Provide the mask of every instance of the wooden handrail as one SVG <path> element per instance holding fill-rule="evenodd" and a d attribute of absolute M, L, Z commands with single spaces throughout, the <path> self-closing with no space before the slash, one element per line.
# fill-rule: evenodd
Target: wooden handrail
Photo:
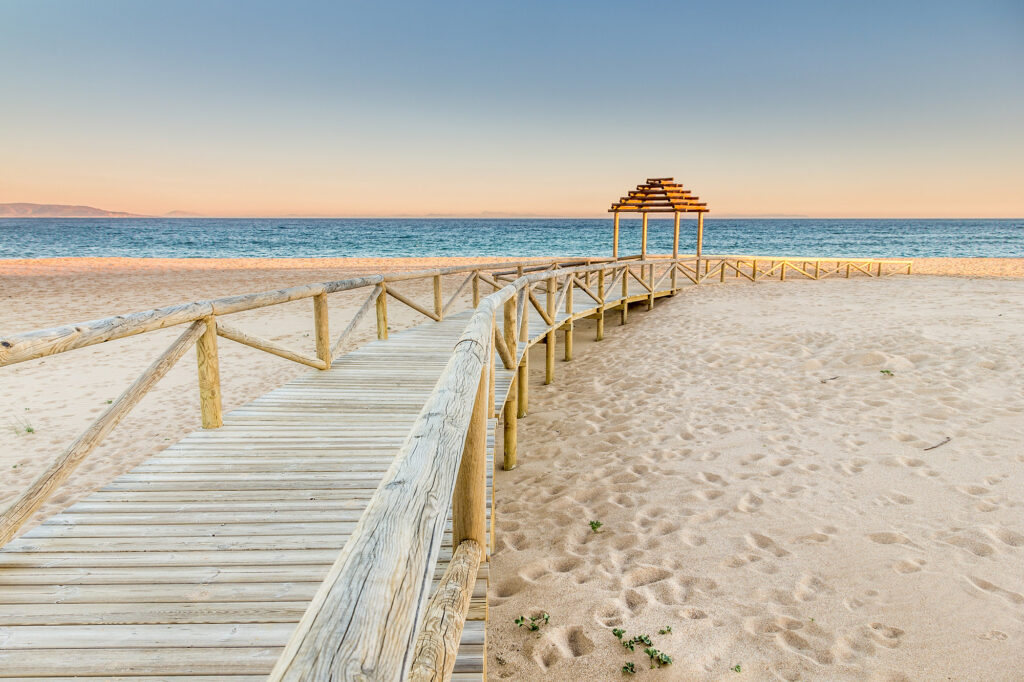
<path fill-rule="evenodd" d="M 102 440 L 206 331 L 206 323 L 197 320 L 167 348 L 107 409 L 102 415 L 43 472 L 32 482 L 26 490 L 0 513 L 0 547 L 12 539 L 19 529 L 98 445 Z"/>
<path fill-rule="evenodd" d="M 480 303 L 402 447 L 277 662 L 269 680 L 354 679 L 401 680 L 407 678 L 439 551 L 477 389 L 490 347 L 492 316 L 503 293 L 497 292 Z"/>
<path fill-rule="evenodd" d="M 479 567 L 484 553 L 481 545 L 474 541 L 468 540 L 458 544 L 436 591 L 427 607 L 422 628 L 418 637 L 409 678 L 413 682 L 442 682 L 450 679 L 455 665 L 460 641 Z"/>
<path fill-rule="evenodd" d="M 217 335 L 247 346 L 302 364 L 318 369 L 326 369 L 329 363 L 320 359 L 307 356 L 282 346 L 270 340 L 254 335 L 218 320 L 216 327 Z"/>

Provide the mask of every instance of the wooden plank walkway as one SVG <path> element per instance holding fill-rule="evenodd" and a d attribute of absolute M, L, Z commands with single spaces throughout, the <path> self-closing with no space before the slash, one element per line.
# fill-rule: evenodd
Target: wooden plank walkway
<path fill-rule="evenodd" d="M 262 679 L 266 677 L 424 405 L 469 317 L 469 312 L 394 334 L 389 340 L 373 342 L 337 360 L 329 371 L 312 371 L 232 412 L 218 430 L 197 431 L 0 550 L 0 678 L 63 679 L 87 677 L 110 679 Z M 487 569 L 482 564 L 460 649 L 454 679 L 483 678 Z M 434 577 L 439 580 L 451 555 L 450 534 Z M 488 459 L 493 462 L 493 420 Z"/>

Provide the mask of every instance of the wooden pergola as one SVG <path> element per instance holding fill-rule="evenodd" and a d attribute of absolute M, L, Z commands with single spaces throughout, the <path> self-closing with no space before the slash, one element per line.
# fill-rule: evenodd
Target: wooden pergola
<path fill-rule="evenodd" d="M 705 202 L 700 202 L 698 197 L 668 176 L 667 178 L 648 178 L 645 183 L 637 185 L 636 190 L 630 191 L 608 210 L 614 214 L 613 258 L 618 259 L 620 212 L 637 212 L 642 214 L 641 258 L 647 258 L 648 214 L 653 213 L 674 213 L 673 257 L 678 257 L 680 220 L 680 213 L 694 212 L 698 213 L 698 227 L 696 253 L 697 259 L 701 257 L 702 248 L 704 213 L 709 211 Z"/>

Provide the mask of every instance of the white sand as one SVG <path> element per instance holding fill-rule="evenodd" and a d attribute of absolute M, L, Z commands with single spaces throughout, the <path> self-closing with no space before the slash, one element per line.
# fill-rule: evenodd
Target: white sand
<path fill-rule="evenodd" d="M 628 659 L 636 662 L 637 679 L 726 680 L 1021 680 L 1024 616 L 1024 280 L 925 277 L 711 286 L 688 291 L 648 312 L 632 316 L 627 327 L 610 326 L 604 343 L 578 346 L 576 361 L 557 365 L 557 383 L 544 387 L 535 371 L 529 418 L 520 421 L 519 469 L 497 474 L 498 538 L 492 565 L 488 669 L 492 679 L 604 680 L 625 678 L 618 670 Z M 611 633 L 613 626 L 648 635 L 676 660 L 672 667 L 651 672 L 644 654 L 626 652 Z M 537 634 L 515 627 L 514 617 L 548 611 L 552 621 Z M 582 325 L 576 339 L 592 336 L 591 327 Z M 605 523 L 597 534 L 587 526 L 595 519 Z M 671 624 L 671 636 L 656 632 Z"/>

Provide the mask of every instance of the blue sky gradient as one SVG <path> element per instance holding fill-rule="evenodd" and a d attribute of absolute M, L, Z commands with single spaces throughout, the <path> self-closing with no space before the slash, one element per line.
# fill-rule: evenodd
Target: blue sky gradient
<path fill-rule="evenodd" d="M 605 2 L 264 3 L 0 2 L 0 202 L 81 203 L 150 214 L 179 209 L 214 215 L 600 215 L 614 198 L 648 175 L 671 175 L 696 190 L 718 214 L 1020 217 L 1024 209 L 1024 2 L 922 3 L 723 2 L 714 4 Z"/>

